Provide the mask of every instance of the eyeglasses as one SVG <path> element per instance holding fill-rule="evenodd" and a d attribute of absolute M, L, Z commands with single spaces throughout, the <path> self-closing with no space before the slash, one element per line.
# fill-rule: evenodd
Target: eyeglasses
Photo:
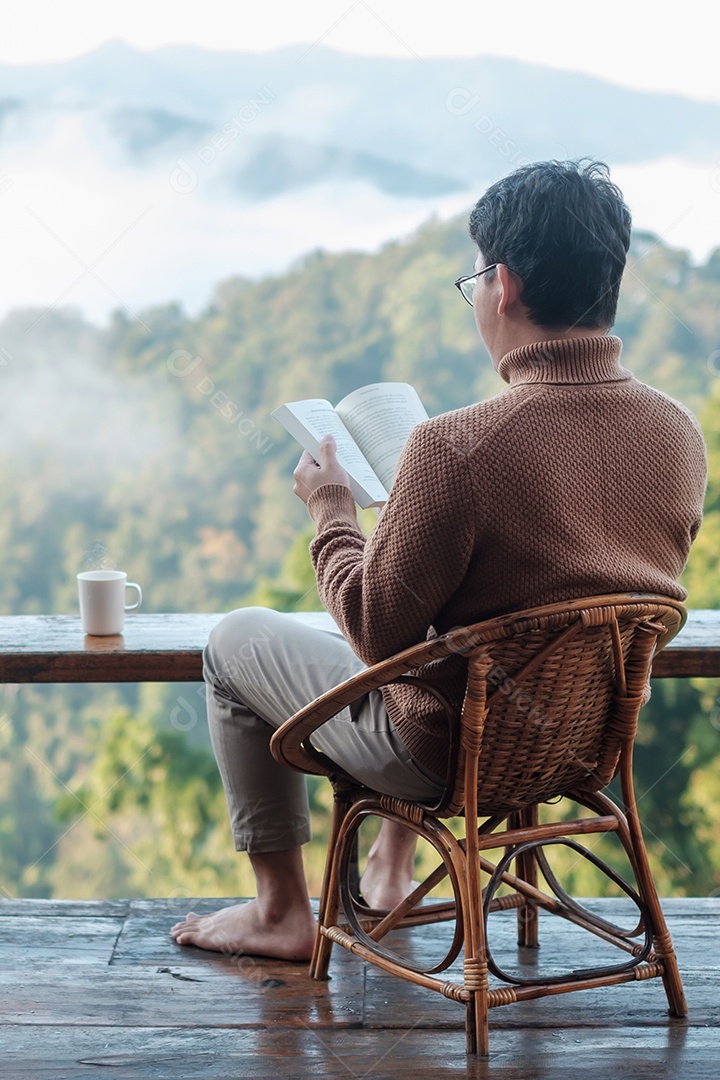
<path fill-rule="evenodd" d="M 453 282 L 469 305 L 473 305 L 473 294 L 478 278 L 484 274 L 496 268 L 497 264 L 492 264 L 473 274 L 460 278 Z"/>

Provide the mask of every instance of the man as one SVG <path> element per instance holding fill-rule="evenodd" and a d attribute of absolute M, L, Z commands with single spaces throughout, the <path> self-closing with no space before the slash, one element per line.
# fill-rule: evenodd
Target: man
<path fill-rule="evenodd" d="M 621 341 L 609 336 L 630 237 L 630 213 L 601 163 L 541 162 L 523 168 L 490 187 L 472 211 L 469 230 L 478 250 L 474 273 L 456 283 L 473 307 L 477 328 L 507 389 L 496 397 L 430 420 L 415 428 L 399 463 L 390 497 L 370 538 L 365 539 L 357 523 L 353 500 L 331 436 L 324 439 L 317 463 L 305 452 L 295 472 L 295 493 L 305 502 L 318 530 L 310 548 L 322 600 L 344 635 L 299 627 L 293 617 L 253 608 L 230 613 L 215 630 L 205 653 L 211 737 L 227 795 L 236 847 L 248 851 L 257 879 L 257 899 L 201 918 L 192 913 L 171 930 L 177 943 L 297 959 L 309 957 L 315 931 L 302 868 L 301 844 L 310 838 L 304 778 L 275 764 L 267 747 L 274 729 L 303 705 L 357 671 L 436 632 L 531 606 L 601 593 L 644 591 L 685 598 L 677 582 L 700 524 L 706 473 L 703 439 L 695 420 L 685 408 L 637 380 L 619 364 Z M 442 789 L 447 748 L 445 726 L 430 695 L 401 684 L 373 694 L 323 726 L 313 741 L 350 774 L 389 794 L 434 801 Z M 412 876 L 415 834 L 384 821 L 362 877 L 362 892 L 372 907 L 391 907 L 407 894 Z M 424 672 L 459 709 L 464 687 L 464 662 L 456 656 Z"/>

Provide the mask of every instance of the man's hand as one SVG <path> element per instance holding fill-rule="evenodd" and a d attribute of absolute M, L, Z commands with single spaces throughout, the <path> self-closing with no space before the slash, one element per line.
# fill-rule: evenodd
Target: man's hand
<path fill-rule="evenodd" d="M 337 461 L 336 444 L 333 435 L 325 435 L 321 440 L 319 452 L 320 462 L 316 462 L 308 452 L 304 451 L 294 472 L 294 493 L 306 504 L 313 491 L 322 486 L 330 484 L 337 484 L 350 487 L 348 474 Z"/>

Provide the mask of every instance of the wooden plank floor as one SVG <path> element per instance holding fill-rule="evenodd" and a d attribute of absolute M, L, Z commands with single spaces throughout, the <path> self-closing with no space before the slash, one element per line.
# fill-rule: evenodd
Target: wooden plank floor
<path fill-rule="evenodd" d="M 160 1078 L 347 1078 L 486 1078 L 490 1080 L 580 1080 L 686 1078 L 720 1078 L 720 899 L 670 900 L 664 903 L 685 983 L 691 1016 L 681 1021 L 669 1019 L 659 980 L 561 996 L 496 1009 L 491 1012 L 491 1060 L 465 1059 L 462 1007 L 436 995 L 393 979 L 335 947 L 329 984 L 311 982 L 305 965 L 215 954 L 174 945 L 167 928 L 188 909 L 212 910 L 219 901 L 203 900 L 70 901 L 0 900 L 0 1074 L 13 1080 L 97 1077 Z M 569 966 L 591 960 L 571 925 L 541 918 L 542 961 L 552 965 L 559 957 L 560 943 L 577 947 Z M 498 960 L 532 966 L 538 954 L 517 956 L 512 913 L 493 915 L 492 938 Z M 425 927 L 395 937 L 416 954 L 439 948 L 449 929 Z M 618 901 L 596 901 L 599 909 L 618 917 Z"/>

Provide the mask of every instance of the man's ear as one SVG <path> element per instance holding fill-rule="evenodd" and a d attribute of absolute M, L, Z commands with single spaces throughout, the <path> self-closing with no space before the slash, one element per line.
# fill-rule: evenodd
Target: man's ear
<path fill-rule="evenodd" d="M 503 315 L 507 309 L 517 302 L 520 298 L 522 285 L 520 278 L 511 271 L 504 264 L 498 263 L 496 270 L 497 279 L 500 287 L 500 293 L 497 311 L 498 315 Z"/>

